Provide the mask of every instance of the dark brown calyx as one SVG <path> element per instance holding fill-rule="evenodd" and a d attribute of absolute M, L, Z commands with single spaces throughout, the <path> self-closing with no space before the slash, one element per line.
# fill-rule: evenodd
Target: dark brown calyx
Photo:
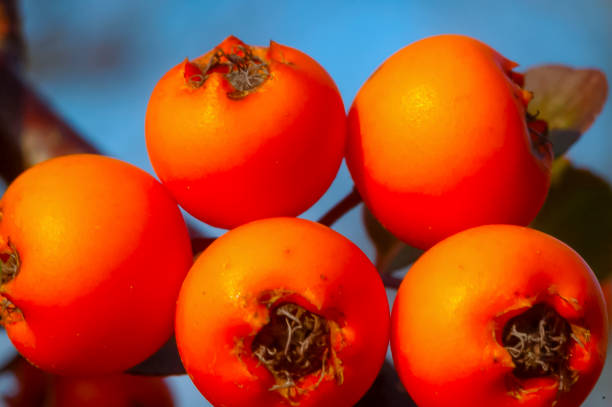
<path fill-rule="evenodd" d="M 23 320 L 23 314 L 19 308 L 11 301 L 5 292 L 3 286 L 13 280 L 18 274 L 20 270 L 21 264 L 19 253 L 14 245 L 8 237 L 0 236 L 0 287 L 2 287 L 0 294 L 0 325 L 4 326 Z M 4 214 L 0 207 L 0 222 L 2 222 Z"/>
<path fill-rule="evenodd" d="M 527 125 L 533 150 L 541 157 L 545 157 L 551 155 L 552 149 L 552 145 L 549 136 L 548 126 L 547 122 L 538 118 L 539 112 L 533 115 L 527 112 L 526 115 Z"/>
<path fill-rule="evenodd" d="M 183 72 L 184 78 L 186 82 L 189 86 L 193 88 L 197 88 L 201 86 L 206 78 L 201 69 L 197 64 L 190 61 L 186 59 L 183 65 Z"/>
<path fill-rule="evenodd" d="M 270 312 L 270 321 L 258 333 L 253 340 L 251 348 L 253 354 L 267 369 L 274 377 L 276 384 L 269 390 L 277 391 L 290 401 L 309 390 L 299 386 L 304 379 L 316 373 L 317 379 L 311 389 L 317 387 L 327 374 L 331 373 L 338 379 L 337 375 L 342 373 L 334 371 L 336 364 L 331 359 L 335 357 L 331 348 L 330 329 L 330 324 L 326 319 L 292 303 L 286 303 L 274 308 Z"/>
<path fill-rule="evenodd" d="M 10 282 L 18 275 L 21 265 L 19 254 L 15 246 L 7 239 L 4 249 L 0 249 L 0 286 Z M 6 295 L 0 294 L 0 325 L 5 325 L 23 320 L 23 313 L 10 300 Z"/>
<path fill-rule="evenodd" d="M 0 325 L 5 326 L 9 324 L 18 322 L 24 319 L 22 311 L 14 304 L 10 300 L 4 296 L 0 295 Z"/>
<path fill-rule="evenodd" d="M 538 119 L 539 111 L 535 114 L 531 114 L 525 110 L 525 115 L 531 143 L 532 149 L 537 156 L 542 159 L 548 158 L 552 158 L 552 145 L 549 138 L 547 122 L 541 119 Z M 517 86 L 516 94 L 526 109 L 529 104 L 533 99 L 533 93 L 524 89 L 525 81 L 525 75 L 511 70 L 507 70 L 506 74 L 510 80 Z"/>
<path fill-rule="evenodd" d="M 225 77 L 236 91 L 228 93 L 228 97 L 234 99 L 238 99 L 242 98 L 252 91 L 256 89 L 266 81 L 270 74 L 268 65 L 259 58 L 253 54 L 250 48 L 245 46 L 236 46 L 232 54 L 222 54 L 228 62 L 229 68 L 228 72 Z"/>
<path fill-rule="evenodd" d="M 9 242 L 8 245 L 9 250 L 5 252 L 0 253 L 0 284 L 5 284 L 13 280 L 17 275 L 19 271 L 21 263 L 20 258 L 18 252 L 13 244 Z"/>
<path fill-rule="evenodd" d="M 546 304 L 537 304 L 528 310 L 510 319 L 504 327 L 502 335 L 503 345 L 509 353 L 515 365 L 513 373 L 517 378 L 524 379 L 542 377 L 555 377 L 559 383 L 559 391 L 568 391 L 575 380 L 569 367 L 569 359 L 572 336 L 571 325 L 550 306 Z"/>
<path fill-rule="evenodd" d="M 270 77 L 270 72 L 268 64 L 254 54 L 251 48 L 245 45 L 235 45 L 229 54 L 219 48 L 215 50 L 207 64 L 202 67 L 196 63 L 192 62 L 186 61 L 185 66 L 185 79 L 189 85 L 196 88 L 202 85 L 212 72 L 221 72 L 234 90 L 227 92 L 227 96 L 232 99 L 242 99 L 263 84 Z"/>

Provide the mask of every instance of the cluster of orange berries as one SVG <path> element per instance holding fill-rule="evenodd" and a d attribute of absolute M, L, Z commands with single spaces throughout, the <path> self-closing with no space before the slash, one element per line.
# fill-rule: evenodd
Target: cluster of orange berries
<path fill-rule="evenodd" d="M 1 320 L 18 351 L 41 369 L 64 375 L 109 373 L 126 370 L 152 355 L 174 331 L 184 368 L 203 395 L 215 406 L 353 406 L 370 387 L 385 358 L 390 337 L 395 366 L 405 386 L 420 407 L 463 406 L 578 406 L 592 389 L 602 369 L 607 346 L 607 319 L 601 289 L 589 267 L 574 251 L 556 239 L 527 228 L 543 204 L 549 186 L 552 154 L 544 123 L 526 113 L 531 94 L 523 89 L 523 76 L 512 70 L 516 65 L 480 41 L 457 35 L 442 35 L 415 42 L 390 57 L 362 86 L 347 116 L 336 84 L 320 65 L 300 51 L 272 42 L 269 47 L 253 47 L 231 36 L 204 56 L 176 65 L 160 79 L 149 100 L 145 128 L 148 155 L 161 182 L 129 164 L 101 156 L 80 155 L 57 158 L 31 168 L 13 182 L 0 201 Z M 320 198 L 333 181 L 344 157 L 363 202 L 389 231 L 408 244 L 428 251 L 411 267 L 398 292 L 391 316 L 382 279 L 364 253 L 347 238 L 316 222 L 295 218 Z M 177 205 L 208 225 L 230 229 L 193 260 L 188 231 Z"/>

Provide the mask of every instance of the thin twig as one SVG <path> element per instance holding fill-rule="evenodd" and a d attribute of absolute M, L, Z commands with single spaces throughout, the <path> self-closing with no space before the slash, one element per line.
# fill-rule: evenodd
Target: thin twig
<path fill-rule="evenodd" d="M 385 287 L 388 288 L 398 289 L 402 281 L 402 279 L 393 276 L 388 274 L 381 274 L 381 278 Z"/>
<path fill-rule="evenodd" d="M 6 28 L 0 32 L 0 102 L 0 175 L 8 184 L 21 172 L 40 161 L 61 155 L 76 153 L 98 153 L 97 149 L 89 143 L 49 106 L 45 100 L 23 80 L 22 71 L 25 49 L 18 10 L 17 0 L 0 0 L 0 26 Z"/>
<path fill-rule="evenodd" d="M 327 212 L 324 216 L 320 218 L 319 223 L 330 227 L 339 219 L 360 203 L 362 202 L 361 197 L 355 186 L 350 193 Z"/>
<path fill-rule="evenodd" d="M 5 79 L 5 72 L 22 69 L 24 57 L 24 44 L 17 4 L 17 0 L 0 0 L 0 50 L 0 89 L 3 89 L 0 93 L 0 176 L 8 183 L 24 170 L 24 162 L 17 139 L 21 128 L 20 109 L 24 102 L 22 94 L 12 81 Z"/>
<path fill-rule="evenodd" d="M 18 0 L 0 0 L 0 27 L 3 27 L 0 31 L 0 59 L 9 66 L 18 67 L 22 65 L 25 58 L 25 46 L 22 33 L 22 27 L 18 9 Z"/>

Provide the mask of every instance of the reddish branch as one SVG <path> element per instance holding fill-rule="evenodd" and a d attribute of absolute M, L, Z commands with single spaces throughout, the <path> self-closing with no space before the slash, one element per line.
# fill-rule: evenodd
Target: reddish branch
<path fill-rule="evenodd" d="M 393 276 L 389 274 L 381 274 L 381 278 L 385 287 L 389 288 L 398 289 L 402 281 L 402 279 Z"/>
<path fill-rule="evenodd" d="M 40 96 L 31 89 L 11 67 L 4 65 L 0 67 L 0 87 L 9 90 L 0 96 L 0 111 L 2 111 L 2 126 L 7 132 L 4 142 L 12 144 L 13 150 L 17 150 L 18 157 L 6 157 L 11 161 L 19 160 L 23 170 L 43 160 L 62 155 L 77 153 L 98 153 L 98 150 L 89 143 L 81 136 L 42 100 Z M 6 177 L 8 182 L 13 177 Z"/>
<path fill-rule="evenodd" d="M 0 147 L 0 176 L 8 183 L 28 167 L 48 158 L 73 153 L 98 153 L 97 149 L 90 144 L 47 105 L 36 92 L 32 90 L 22 78 L 21 73 L 25 52 L 16 0 L 0 0 L 0 90 Z"/>
<path fill-rule="evenodd" d="M 330 227 L 339 219 L 360 203 L 363 202 L 360 195 L 356 188 L 353 188 L 351 192 L 342 200 L 331 209 L 322 217 L 320 218 L 319 223 Z"/>
<path fill-rule="evenodd" d="M 25 47 L 21 32 L 21 25 L 17 8 L 17 0 L 0 0 L 0 53 L 1 57 L 8 64 L 12 66 L 22 65 L 25 57 Z"/>

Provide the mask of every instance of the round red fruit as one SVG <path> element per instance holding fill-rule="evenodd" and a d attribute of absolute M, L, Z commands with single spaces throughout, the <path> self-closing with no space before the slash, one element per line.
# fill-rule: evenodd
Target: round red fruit
<path fill-rule="evenodd" d="M 483 43 L 468 37 L 457 35 L 440 35 L 415 42 L 388 58 L 365 83 L 358 93 L 349 112 L 347 164 L 360 194 L 377 219 L 391 232 L 410 245 L 425 249 L 442 239 L 462 230 L 483 224 L 502 223 L 526 225 L 534 218 L 545 200 L 550 180 L 551 149 L 546 137 L 546 124 L 527 115 L 526 106 L 532 95 L 522 88 L 523 76 L 512 70 L 516 65 Z"/>
<path fill-rule="evenodd" d="M 276 216 L 296 216 L 310 207 L 329 187 L 337 172 L 344 154 L 346 126 L 346 116 L 341 97 L 332 79 L 316 61 L 298 50 L 273 42 L 267 47 L 250 46 L 233 37 L 229 37 L 211 51 L 200 57 L 175 66 L 159 80 L 150 98 L 146 115 L 145 132 L 149 157 L 158 176 L 176 198 L 181 206 L 197 218 L 216 227 L 231 228 L 255 219 Z"/>
<path fill-rule="evenodd" d="M 92 155 L 72 155 L 46 161 L 22 173 L 8 188 L 0 201 L 0 261 L 2 278 L 0 287 L 1 313 L 2 322 L 10 339 L 23 356 L 41 369 L 58 374 L 97 374 L 122 371 L 142 361 L 156 351 L 171 336 L 176 300 L 180 286 L 192 262 L 192 255 L 187 229 L 178 207 L 172 197 L 152 176 L 129 164 L 107 157 Z"/>
<path fill-rule="evenodd" d="M 248 223 L 223 235 L 203 252 L 190 271 L 182 287 L 177 305 L 176 334 L 178 347 L 185 369 L 202 394 L 214 405 L 233 407 L 278 406 L 297 405 L 305 407 L 352 407 L 372 384 L 383 362 L 388 344 L 389 312 L 385 290 L 375 268 L 364 254 L 349 240 L 321 224 L 294 218 L 272 218 Z"/>
<path fill-rule="evenodd" d="M 602 291 L 593 272 L 578 254 L 559 240 L 536 230 L 510 225 L 489 225 L 466 230 L 442 241 L 426 252 L 412 267 L 401 284 L 393 307 L 391 345 L 395 366 L 404 385 L 419 407 L 462 407 L 485 406 L 509 407 L 577 407 L 583 402 L 597 381 L 605 362 L 608 332 L 606 311 Z"/>

